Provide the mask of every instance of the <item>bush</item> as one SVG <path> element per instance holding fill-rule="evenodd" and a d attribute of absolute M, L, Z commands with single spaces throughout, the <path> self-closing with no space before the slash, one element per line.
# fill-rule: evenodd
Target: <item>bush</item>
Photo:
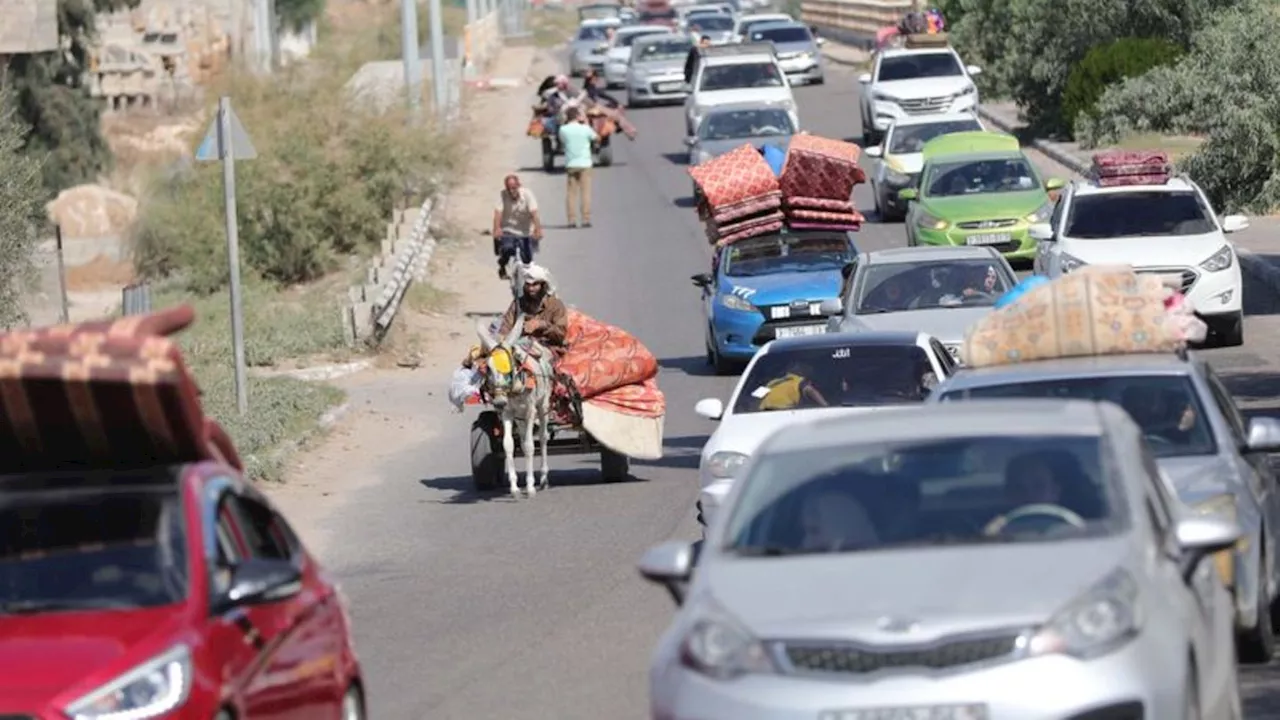
<path fill-rule="evenodd" d="M 1108 87 L 1127 78 L 1140 75 L 1156 67 L 1173 63 L 1184 53 L 1182 48 L 1165 40 L 1150 38 L 1123 38 L 1114 42 L 1094 47 L 1072 70 L 1068 78 L 1062 102 L 1064 117 L 1073 127 L 1081 114 L 1093 114 L 1098 100 Z"/>
<path fill-rule="evenodd" d="M 34 276 L 33 256 L 38 228 L 42 227 L 44 193 L 41 162 L 24 151 L 26 131 L 18 118 L 14 97 L 0 89 L 0 177 L 4 179 L 0 184 L 0 328 L 13 328 L 26 319 L 23 301 L 27 284 Z"/>

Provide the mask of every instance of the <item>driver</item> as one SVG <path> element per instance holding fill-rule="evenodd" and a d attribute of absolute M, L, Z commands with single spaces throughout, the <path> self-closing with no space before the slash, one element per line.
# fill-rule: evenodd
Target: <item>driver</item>
<path fill-rule="evenodd" d="M 1042 449 L 1021 454 L 1013 458 L 1006 467 L 1005 480 L 1006 498 L 1013 509 L 1029 505 L 1055 505 L 1086 519 L 1095 519 L 1102 516 L 1105 505 L 1074 453 L 1059 449 Z"/>
<path fill-rule="evenodd" d="M 811 551 L 829 551 L 862 549 L 877 546 L 879 539 L 866 509 L 847 487 L 848 480 L 839 485 L 833 484 L 806 494 L 801 509 L 801 520 L 803 532 L 802 548 Z"/>
<path fill-rule="evenodd" d="M 533 264 L 523 268 L 523 286 L 521 295 L 513 300 L 503 316 L 497 335 L 504 338 L 519 317 L 523 316 L 522 336 L 536 341 L 554 352 L 563 352 L 567 330 L 567 308 L 556 295 L 548 270 L 541 265 Z"/>
<path fill-rule="evenodd" d="M 971 299 L 995 300 L 998 296 L 997 288 L 998 282 L 998 273 L 993 265 L 989 265 L 983 270 L 979 269 L 974 272 L 970 282 L 961 292 L 962 298 Z"/>
<path fill-rule="evenodd" d="M 907 305 L 906 288 L 900 277 L 894 276 L 879 285 L 873 293 L 878 301 L 871 303 L 872 309 L 889 312 L 893 312 L 905 309 Z"/>
<path fill-rule="evenodd" d="M 808 404 L 826 407 L 829 403 L 808 378 L 812 373 L 812 366 L 807 362 L 796 360 L 788 364 L 785 375 L 767 384 L 767 393 L 760 401 L 758 409 L 762 411 L 795 409 L 804 404 Z"/>
<path fill-rule="evenodd" d="M 1143 385 L 1136 385 L 1124 389 L 1121 395 L 1121 405 L 1140 427 L 1145 434 L 1175 445 L 1182 445 L 1190 442 L 1197 423 L 1197 414 L 1189 401 L 1178 402 L 1177 393 Z"/>

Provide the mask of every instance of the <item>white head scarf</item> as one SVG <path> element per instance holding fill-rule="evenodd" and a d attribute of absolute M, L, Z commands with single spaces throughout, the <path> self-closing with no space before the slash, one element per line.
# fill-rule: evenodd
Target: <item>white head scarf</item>
<path fill-rule="evenodd" d="M 529 264 L 521 268 L 521 284 L 532 282 L 541 282 L 547 284 L 547 296 L 556 295 L 556 290 L 555 283 L 549 270 L 543 266 L 536 264 Z"/>

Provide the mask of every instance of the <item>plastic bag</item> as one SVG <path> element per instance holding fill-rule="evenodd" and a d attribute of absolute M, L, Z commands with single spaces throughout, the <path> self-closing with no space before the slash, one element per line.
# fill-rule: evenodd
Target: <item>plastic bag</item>
<path fill-rule="evenodd" d="M 468 400 L 479 395 L 481 385 L 483 381 L 481 374 L 476 370 L 463 367 L 459 367 L 454 372 L 451 379 L 449 391 L 449 402 L 453 405 L 455 413 L 461 413 Z"/>
<path fill-rule="evenodd" d="M 1189 300 L 1182 293 L 1173 293 L 1165 302 L 1166 310 L 1172 321 L 1174 330 L 1187 342 L 1200 343 L 1207 339 L 1208 325 L 1195 316 L 1193 307 Z"/>

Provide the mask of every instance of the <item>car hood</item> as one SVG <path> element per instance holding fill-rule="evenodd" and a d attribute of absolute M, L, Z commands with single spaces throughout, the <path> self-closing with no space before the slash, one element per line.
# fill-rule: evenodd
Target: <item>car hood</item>
<path fill-rule="evenodd" d="M 798 42 L 774 43 L 775 51 L 778 55 L 801 52 L 809 52 L 817 55 L 817 48 L 813 43 L 804 41 Z"/>
<path fill-rule="evenodd" d="M 965 75 L 957 76 L 933 78 L 921 78 L 905 80 L 882 82 L 876 82 L 873 87 L 873 92 L 896 99 L 914 99 L 939 97 L 957 94 L 973 84 Z"/>
<path fill-rule="evenodd" d="M 1107 239 L 1078 239 L 1064 238 L 1062 250 L 1088 264 L 1121 264 L 1141 266 L 1186 266 L 1195 268 L 1228 243 L 1219 232 L 1199 235 L 1172 237 L 1138 237 Z M 1148 259 L 1158 259 L 1157 263 Z"/>
<path fill-rule="evenodd" d="M 740 277 L 723 277 L 720 288 L 722 294 L 732 292 L 744 297 L 757 306 L 783 304 L 796 300 L 807 300 L 815 302 L 838 296 L 842 282 L 842 277 L 839 269 L 780 272 L 770 274 Z"/>
<path fill-rule="evenodd" d="M 946 345 L 960 345 L 968 328 L 992 311 L 992 307 L 956 307 L 878 314 L 854 315 L 843 329 L 854 330 L 923 332 L 933 336 Z"/>
<path fill-rule="evenodd" d="M 1021 218 L 1034 212 L 1049 200 L 1042 188 L 1024 191 L 989 193 L 981 193 L 969 195 L 941 197 L 925 197 L 922 204 L 929 213 L 952 222 L 962 222 L 989 219 Z"/>
<path fill-rule="evenodd" d="M 697 92 L 697 104 L 701 107 L 741 103 L 771 103 L 784 104 L 792 101 L 792 95 L 789 87 L 770 87 L 766 88 L 748 88 Z"/>
<path fill-rule="evenodd" d="M 900 173 L 909 174 L 916 174 L 921 172 L 923 167 L 923 153 L 908 153 L 904 154 L 892 154 L 883 159 L 889 169 Z"/>
<path fill-rule="evenodd" d="M 631 49 L 628 45 L 627 47 L 617 47 L 608 51 L 606 58 L 608 62 L 613 63 L 628 64 L 631 53 Z"/>
<path fill-rule="evenodd" d="M 928 642 L 946 635 L 999 628 L 1016 628 L 1041 624 L 1124 562 L 1129 547 L 1123 539 L 1014 544 L 958 546 L 774 558 L 717 557 L 699 569 L 701 585 L 727 611 L 760 638 L 856 640 L 887 643 Z M 889 633 L 879 627 L 886 618 L 917 624 L 909 633 Z"/>
<path fill-rule="evenodd" d="M 795 422 L 805 422 L 859 414 L 870 411 L 889 410 L 896 406 L 878 406 L 874 407 L 832 408 L 815 408 L 795 410 L 759 412 L 726 415 L 720 422 L 716 430 L 706 444 L 702 454 L 705 458 L 716 452 L 737 452 L 749 455 L 753 454 L 762 442 L 777 429 Z M 744 388 L 744 392 L 750 393 L 755 388 Z"/>
<path fill-rule="evenodd" d="M 644 76 L 652 76 L 663 75 L 671 73 L 678 73 L 683 74 L 684 60 L 673 59 L 669 60 L 651 62 L 638 64 L 633 66 L 633 71 L 638 74 Z"/>
<path fill-rule="evenodd" d="M 571 44 L 571 49 L 574 54 L 601 54 L 595 49 L 605 43 L 598 41 L 576 41 Z"/>
<path fill-rule="evenodd" d="M 155 636 L 176 635 L 180 623 L 179 614 L 172 606 L 124 611 L 48 613 L 36 615 L 0 616 L 0 696 L 10 700 L 18 694 L 31 697 L 42 696 L 45 701 L 96 673 L 105 670 L 142 641 Z"/>
<path fill-rule="evenodd" d="M 755 137 L 708 141 L 701 141 L 696 145 L 695 150 L 713 157 L 726 153 L 748 143 L 758 149 L 766 145 L 774 145 L 785 151 L 788 147 L 791 139 L 791 135 L 771 135 Z"/>
<path fill-rule="evenodd" d="M 1192 506 L 1218 495 L 1237 492 L 1238 482 L 1232 463 L 1226 458 L 1219 455 L 1172 457 L 1157 459 L 1157 464 L 1169 479 L 1180 501 Z"/>

